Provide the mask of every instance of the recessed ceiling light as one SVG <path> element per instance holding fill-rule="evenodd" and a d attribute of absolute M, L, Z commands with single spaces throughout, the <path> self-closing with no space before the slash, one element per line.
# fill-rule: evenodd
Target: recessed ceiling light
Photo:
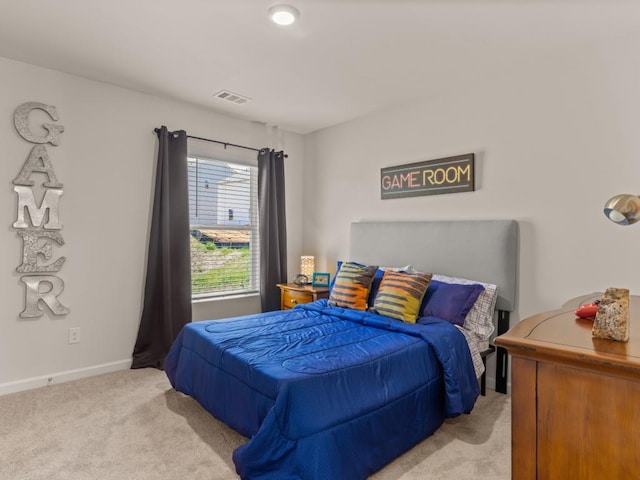
<path fill-rule="evenodd" d="M 296 21 L 299 17 L 299 11 L 295 8 L 289 5 L 280 4 L 272 7 L 268 9 L 269 16 L 274 23 L 285 26 L 290 25 Z"/>

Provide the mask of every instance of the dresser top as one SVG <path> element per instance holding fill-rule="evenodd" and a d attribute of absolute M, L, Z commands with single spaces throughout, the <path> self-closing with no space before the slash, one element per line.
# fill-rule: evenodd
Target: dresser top
<path fill-rule="evenodd" d="M 629 342 L 622 342 L 592 337 L 593 320 L 578 318 L 573 312 L 581 305 L 592 302 L 602 297 L 602 293 L 594 293 L 567 301 L 560 309 L 538 314 L 521 321 L 504 334 L 495 339 L 495 344 L 508 350 L 510 354 L 530 357 L 564 359 L 573 363 L 585 362 L 640 372 L 640 296 L 630 296 L 629 309 Z"/>

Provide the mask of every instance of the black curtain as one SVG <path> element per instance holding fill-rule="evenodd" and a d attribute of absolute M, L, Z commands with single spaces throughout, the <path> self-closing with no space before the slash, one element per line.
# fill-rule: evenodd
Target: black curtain
<path fill-rule="evenodd" d="M 134 349 L 132 368 L 154 367 L 162 370 L 164 360 L 174 340 L 183 326 L 191 321 L 191 279 L 189 229 L 189 214 L 187 168 L 187 136 L 185 131 L 170 132 L 163 126 L 156 130 L 159 141 L 155 189 L 149 245 L 143 310 L 138 335 Z"/>
<path fill-rule="evenodd" d="M 259 209 L 260 259 L 260 287 L 262 312 L 266 312 L 280 309 L 280 291 L 276 284 L 287 282 L 287 252 L 285 206 L 284 167 L 284 153 L 264 148 L 258 152 L 258 187 Z"/>

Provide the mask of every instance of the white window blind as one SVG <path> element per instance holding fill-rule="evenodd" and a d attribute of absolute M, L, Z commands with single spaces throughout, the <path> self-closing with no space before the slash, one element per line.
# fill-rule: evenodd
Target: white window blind
<path fill-rule="evenodd" d="M 259 245 L 257 201 L 257 166 L 235 164 L 210 158 L 188 157 L 188 166 L 192 287 L 192 297 L 197 298 L 259 292 Z"/>

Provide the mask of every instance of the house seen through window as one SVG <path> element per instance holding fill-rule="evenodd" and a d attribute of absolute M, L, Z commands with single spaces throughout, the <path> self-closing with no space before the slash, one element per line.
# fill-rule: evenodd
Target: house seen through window
<path fill-rule="evenodd" d="M 259 291 L 259 251 L 257 199 L 257 166 L 236 164 L 210 158 L 188 157 L 188 170 L 191 257 L 192 298 L 211 297 L 255 292 Z"/>

